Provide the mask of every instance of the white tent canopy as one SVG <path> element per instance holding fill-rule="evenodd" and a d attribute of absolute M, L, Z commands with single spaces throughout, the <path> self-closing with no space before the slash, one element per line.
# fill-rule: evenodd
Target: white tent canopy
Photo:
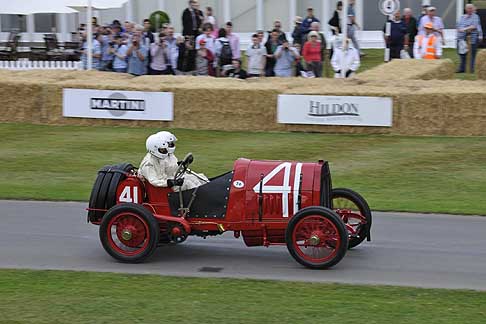
<path fill-rule="evenodd" d="M 38 13 L 74 13 L 82 9 L 86 9 L 87 23 L 87 39 L 90 40 L 93 38 L 91 20 L 93 8 L 98 9 L 120 8 L 127 0 L 25 0 L 0 0 L 0 14 L 9 14 L 26 15 Z M 87 63 L 88 69 L 91 69 L 92 59 L 92 41 L 87 41 Z"/>
<path fill-rule="evenodd" d="M 59 0 L 53 0 L 31 1 L 7 0 L 0 0 L 0 14 L 7 14 L 26 15 L 40 13 L 75 13 L 76 11 L 65 4 L 65 1 Z"/>
<path fill-rule="evenodd" d="M 98 9 L 120 8 L 122 5 L 129 0 L 64 0 L 67 6 L 78 9 L 81 8 L 86 9 L 86 15 L 87 19 L 86 23 L 87 29 L 87 69 L 90 70 L 92 63 L 92 41 L 93 37 L 91 20 L 93 8 Z"/>
<path fill-rule="evenodd" d="M 119 8 L 128 0 L 48 0 L 0 0 L 0 14 L 7 14 L 26 15 L 38 13 L 76 13 L 75 9 L 91 7 L 97 9 L 102 9 Z"/>
<path fill-rule="evenodd" d="M 128 1 L 129 0 L 90 0 L 92 1 L 86 0 L 60 0 L 67 4 L 67 6 L 75 8 L 86 8 L 89 6 L 88 2 L 92 2 L 91 3 L 92 8 L 99 9 L 106 9 L 117 8 L 122 7 L 124 3 Z"/>

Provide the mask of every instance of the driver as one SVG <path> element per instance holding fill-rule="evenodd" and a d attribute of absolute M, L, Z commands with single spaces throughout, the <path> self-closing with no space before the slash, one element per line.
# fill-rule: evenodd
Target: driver
<path fill-rule="evenodd" d="M 138 174 L 142 176 L 151 184 L 156 187 L 179 187 L 174 190 L 189 190 L 208 182 L 207 178 L 201 174 L 185 174 L 183 178 L 173 180 L 179 165 L 178 161 L 174 154 L 175 150 L 175 143 L 178 139 L 171 132 L 163 131 L 147 137 L 146 146 L 148 152 L 142 161 L 138 170 Z"/>

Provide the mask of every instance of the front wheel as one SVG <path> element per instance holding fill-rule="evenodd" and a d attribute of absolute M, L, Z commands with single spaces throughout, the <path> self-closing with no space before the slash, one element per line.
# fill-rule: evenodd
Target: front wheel
<path fill-rule="evenodd" d="M 337 189 L 333 189 L 331 194 L 332 208 L 341 218 L 345 224 L 348 230 L 350 238 L 349 239 L 349 249 L 353 248 L 359 245 L 368 237 L 370 237 L 370 231 L 372 223 L 372 216 L 370 208 L 365 199 L 358 193 L 352 190 L 344 188 L 339 188 Z"/>
<path fill-rule="evenodd" d="M 129 263 L 137 263 L 141 262 L 150 256 L 155 250 L 159 241 L 159 225 L 151 213 L 141 206 L 136 204 L 128 203 L 113 206 L 103 217 L 99 231 L 100 240 L 106 252 L 119 261 Z"/>
<path fill-rule="evenodd" d="M 343 222 L 337 214 L 328 208 L 314 206 L 305 208 L 296 213 L 289 222 L 286 232 L 286 242 L 289 252 L 296 261 L 305 266 L 314 269 L 323 269 L 331 267 L 335 265 L 345 256 L 348 245 L 348 234 Z"/>

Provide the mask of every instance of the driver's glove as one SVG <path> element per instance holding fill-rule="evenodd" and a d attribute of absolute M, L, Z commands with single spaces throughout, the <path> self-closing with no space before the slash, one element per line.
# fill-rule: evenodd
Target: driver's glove
<path fill-rule="evenodd" d="M 184 181 L 184 179 L 182 178 L 180 178 L 175 180 L 173 179 L 168 179 L 167 181 L 167 185 L 170 189 L 171 188 L 175 186 L 182 186 Z"/>

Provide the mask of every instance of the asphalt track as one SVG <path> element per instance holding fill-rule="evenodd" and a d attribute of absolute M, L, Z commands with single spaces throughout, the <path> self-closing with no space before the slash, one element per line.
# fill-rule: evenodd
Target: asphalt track
<path fill-rule="evenodd" d="M 285 247 L 259 247 L 247 248 L 241 239 L 234 239 L 231 232 L 219 237 L 204 239 L 191 237 L 182 245 L 161 247 L 147 263 L 134 265 L 118 263 L 103 250 L 98 238 L 98 227 L 86 223 L 85 203 L 0 201 L 0 268 L 48 269 L 117 272 L 187 276 L 267 279 L 409 286 L 440 288 L 486 290 L 486 217 L 384 213 L 375 213 L 372 234 L 373 241 L 364 243 L 356 249 L 350 251 L 338 265 L 329 270 L 309 270 L 301 266 L 292 259 Z"/>

